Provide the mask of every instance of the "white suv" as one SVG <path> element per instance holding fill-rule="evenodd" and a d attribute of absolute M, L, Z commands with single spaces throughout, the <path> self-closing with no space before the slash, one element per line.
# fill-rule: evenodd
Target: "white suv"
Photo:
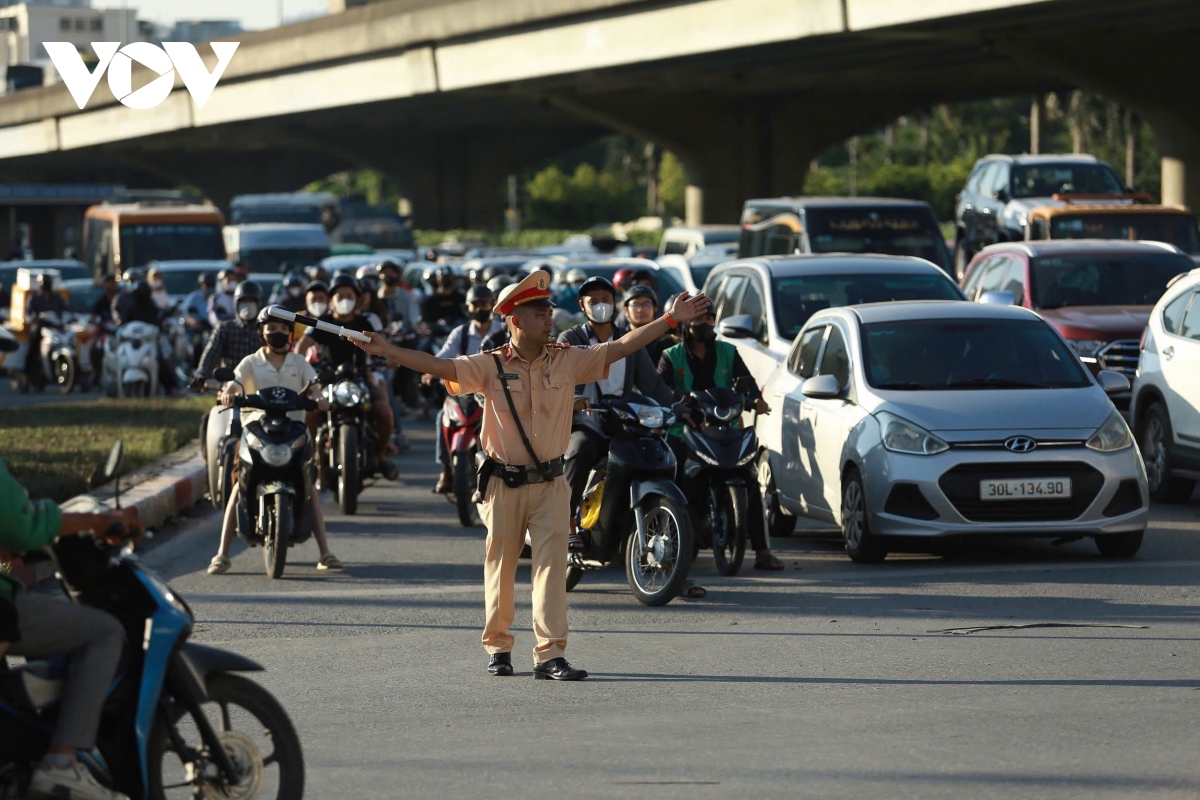
<path fill-rule="evenodd" d="M 1153 310 L 1143 340 L 1140 362 L 1132 393 L 1131 421 L 1145 461 L 1151 498 L 1161 503 L 1183 503 L 1190 498 L 1200 477 L 1200 324 L 1200 268 L 1175 278 Z"/>

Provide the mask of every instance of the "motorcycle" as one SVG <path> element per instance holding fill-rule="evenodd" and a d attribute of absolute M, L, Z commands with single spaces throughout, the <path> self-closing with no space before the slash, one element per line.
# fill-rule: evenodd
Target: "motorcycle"
<path fill-rule="evenodd" d="M 624 556 L 627 579 L 633 595 L 645 605 L 662 606 L 678 596 L 686 583 L 694 551 L 692 523 L 685 496 L 674 483 L 676 464 L 674 454 L 663 438 L 665 430 L 674 423 L 678 408 L 668 409 L 643 396 L 633 395 L 605 399 L 588 411 L 599 415 L 604 434 L 610 438 L 609 454 L 591 470 L 581 504 L 581 526 L 585 531 L 585 550 L 569 554 L 567 591 L 574 589 L 585 571 L 598 569 Z"/>
<path fill-rule="evenodd" d="M 454 396 L 448 394 L 443 404 L 442 429 L 439 433 L 443 438 L 445 449 L 451 460 L 453 479 L 453 493 L 446 496 L 449 501 L 455 503 L 461 524 L 465 527 L 472 527 L 478 523 L 479 517 L 473 498 L 477 490 L 476 454 L 480 452 L 478 435 L 484 409 L 474 395 Z"/>
<path fill-rule="evenodd" d="M 33 387 L 39 392 L 48 384 L 56 386 L 60 394 L 69 394 L 78 381 L 84 392 L 90 386 L 91 365 L 83 362 L 78 358 L 75 332 L 70 328 L 75 316 L 69 312 L 44 312 L 37 314 L 41 340 L 35 344 L 31 342 L 25 358 L 39 358 L 41 369 L 35 369 L 31 375 Z"/>
<path fill-rule="evenodd" d="M 306 773 L 300 740 L 285 710 L 269 692 L 240 673 L 261 672 L 265 668 L 242 655 L 188 641 L 196 619 L 186 602 L 161 579 L 140 564 L 129 548 L 114 549 L 87 534 L 59 538 L 42 557 L 54 559 L 62 585 L 72 600 L 107 612 L 121 621 L 127 632 L 126 651 L 102 715 L 96 749 L 76 756 L 100 783 L 129 797 L 161 800 L 185 789 L 190 797 L 301 800 Z M 0 681 L 0 798 L 24 797 L 35 768 L 49 746 L 62 695 L 63 658 L 9 667 Z M 117 480 L 122 448 L 119 441 L 102 473 Z"/>
<path fill-rule="evenodd" d="M 190 373 L 194 366 L 194 362 L 198 357 L 193 350 L 193 339 L 188 329 L 186 321 L 181 315 L 181 306 L 177 303 L 163 319 L 162 355 L 163 361 L 173 372 L 177 386 L 186 386 L 189 380 Z"/>
<path fill-rule="evenodd" d="M 717 571 L 724 576 L 736 575 L 742 566 L 745 554 L 749 514 L 762 512 L 757 497 L 752 504 L 750 487 L 756 487 L 758 443 L 754 425 L 742 428 L 740 424 L 745 405 L 744 395 L 726 388 L 712 388 L 688 395 L 684 402 L 693 411 L 703 414 L 703 425 L 684 425 L 683 440 L 687 454 L 684 460 L 682 489 L 695 516 L 697 532 L 696 549 L 712 549 Z"/>
<path fill-rule="evenodd" d="M 237 450 L 242 434 L 241 409 L 235 406 L 223 406 L 218 403 L 202 420 L 200 439 L 203 444 L 203 454 L 206 467 L 210 499 L 215 508 L 224 510 L 232 491 L 237 462 Z M 216 379 L 204 382 L 203 389 L 219 389 L 221 382 Z"/>
<path fill-rule="evenodd" d="M 399 367 L 394 370 L 392 381 L 393 394 L 408 408 L 414 408 L 419 404 L 420 388 L 420 374 L 407 367 Z M 390 342 L 395 346 L 407 349 L 417 349 L 420 342 L 420 337 L 414 329 L 402 322 L 393 322 L 389 327 Z"/>
<path fill-rule="evenodd" d="M 130 397 L 149 397 L 157 394 L 159 383 L 159 347 L 160 331 L 157 326 L 138 321 L 119 326 L 114 337 L 110 337 L 105 357 L 105 367 L 103 379 L 108 396 L 121 398 Z"/>
<path fill-rule="evenodd" d="M 288 548 L 306 541 L 312 536 L 314 518 L 312 477 L 309 465 L 314 451 L 306 424 L 287 416 L 292 411 L 316 411 L 317 402 L 285 387 L 269 387 L 251 395 L 240 394 L 234 398 L 233 407 L 256 409 L 266 413 L 245 427 L 238 446 L 239 476 L 239 498 L 237 506 L 237 532 L 250 546 L 263 546 L 266 574 L 273 579 L 281 577 L 285 568 Z M 225 382 L 234 381 L 234 372 L 226 367 L 214 371 L 215 379 Z"/>
<path fill-rule="evenodd" d="M 320 379 L 323 386 L 323 395 L 330 405 L 319 427 L 317 436 L 318 460 L 318 478 L 323 489 L 331 489 L 337 497 L 341 513 L 348 515 L 355 514 L 364 479 L 375 474 L 378 469 L 376 433 L 369 419 L 371 397 L 369 389 L 364 380 L 358 376 L 352 362 L 339 365 L 335 373 L 323 372 Z"/>

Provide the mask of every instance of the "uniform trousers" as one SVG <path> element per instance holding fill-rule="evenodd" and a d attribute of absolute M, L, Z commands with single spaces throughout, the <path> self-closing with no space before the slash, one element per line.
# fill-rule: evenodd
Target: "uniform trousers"
<path fill-rule="evenodd" d="M 560 477 L 549 482 L 529 483 L 517 489 L 510 488 L 496 475 L 488 483 L 487 495 L 480 509 L 488 531 L 484 569 L 486 621 L 482 639 L 485 650 L 490 654 L 511 652 L 514 642 L 510 629 L 515 615 L 515 576 L 527 529 L 530 535 L 532 554 L 532 623 L 537 642 L 532 654 L 536 663 L 564 656 L 568 635 L 566 584 L 570 515 L 568 482 Z"/>

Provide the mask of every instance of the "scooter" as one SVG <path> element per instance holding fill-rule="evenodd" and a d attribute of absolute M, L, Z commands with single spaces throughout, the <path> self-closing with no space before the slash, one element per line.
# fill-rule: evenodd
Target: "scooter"
<path fill-rule="evenodd" d="M 364 479 L 375 474 L 378 469 L 376 434 L 369 422 L 371 399 L 370 391 L 364 380 L 358 376 L 352 362 L 339 365 L 336 372 L 323 371 L 320 378 L 324 398 L 329 401 L 329 409 L 319 427 L 317 436 L 318 458 L 318 477 L 322 489 L 332 489 L 337 496 L 341 513 L 348 515 L 355 515 Z"/>
<path fill-rule="evenodd" d="M 310 465 L 314 447 L 305 423 L 288 417 L 289 411 L 317 411 L 317 402 L 285 387 L 268 387 L 252 395 L 241 394 L 234 398 L 233 407 L 256 409 L 266 413 L 245 427 L 238 448 L 239 470 L 239 498 L 237 506 L 237 532 L 250 546 L 263 546 L 266 572 L 269 578 L 276 579 L 282 576 L 285 568 L 288 548 L 311 538 L 314 524 L 312 471 Z M 233 370 L 220 368 L 214 371 L 215 379 L 225 382 L 234 381 Z"/>
<path fill-rule="evenodd" d="M 269 692 L 239 673 L 262 672 L 264 667 L 236 653 L 188 642 L 196 619 L 185 600 L 155 574 L 142 566 L 129 548 L 117 550 L 86 534 L 59 538 L 44 555 L 54 559 L 63 587 L 72 600 L 115 615 L 128 633 L 122 666 L 108 693 L 95 750 L 77 753 L 77 758 L 102 785 L 133 798 L 164 798 L 186 789 L 189 797 L 302 799 L 306 772 L 300 740 L 286 712 Z M 4 669 L 0 680 L 0 798 L 25 797 L 35 767 L 48 748 L 59 709 L 65 663 L 58 658 Z M 122 449 L 119 441 L 102 472 L 105 480 L 118 478 Z"/>
<path fill-rule="evenodd" d="M 75 318 L 71 313 L 43 312 L 37 315 L 40 340 L 36 344 L 31 341 L 24 358 L 38 358 L 38 364 L 29 375 L 32 388 L 40 392 L 47 385 L 54 385 L 61 394 L 69 394 L 78 381 L 86 392 L 85 382 L 90 383 L 90 364 L 85 366 L 78 358 L 75 332 L 70 327 Z M 23 382 L 26 375 L 23 367 L 16 380 L 19 389 L 23 392 L 31 388 Z"/>
<path fill-rule="evenodd" d="M 204 418 L 201 430 L 201 439 L 208 480 L 210 500 L 216 509 L 224 510 L 232 491 L 237 461 L 237 450 L 242 434 L 241 409 L 235 406 L 223 406 L 218 403 Z M 205 382 L 205 388 L 218 389 L 222 384 L 216 379 Z"/>
<path fill-rule="evenodd" d="M 443 438 L 445 452 L 450 456 L 453 476 L 453 493 L 446 496 L 448 500 L 455 504 L 461 524 L 466 528 L 478 524 L 479 516 L 473 497 L 477 490 L 476 455 L 480 450 L 478 434 L 483 412 L 482 407 L 474 395 L 454 396 L 448 394 L 443 404 L 442 429 L 439 433 Z"/>
<path fill-rule="evenodd" d="M 757 491 L 757 465 L 758 443 L 754 425 L 740 427 L 745 404 L 744 395 L 726 388 L 712 388 L 701 392 L 693 392 L 685 398 L 693 417 L 703 415 L 696 425 L 685 425 L 682 438 L 686 449 L 681 487 L 695 516 L 697 532 L 696 549 L 712 549 L 717 571 L 724 576 L 737 575 L 744 560 L 749 514 L 762 512 L 757 495 L 751 503 L 751 486 Z"/>
<path fill-rule="evenodd" d="M 569 555 L 567 591 L 576 587 L 584 572 L 598 569 L 624 556 L 627 579 L 633 595 L 645 605 L 661 607 L 679 595 L 686 583 L 694 551 L 694 535 L 686 498 L 674 482 L 676 463 L 673 452 L 663 439 L 664 431 L 675 422 L 677 408 L 667 409 L 646 396 L 633 395 L 605 399 L 588 411 L 598 415 L 605 435 L 611 438 L 608 457 L 600 461 L 591 471 L 581 504 L 580 515 L 586 549 Z"/>
<path fill-rule="evenodd" d="M 105 358 L 104 378 L 106 394 L 120 398 L 131 397 L 149 397 L 157 394 L 159 383 L 159 345 L 160 331 L 157 326 L 138 321 L 119 326 L 114 337 L 110 337 Z"/>

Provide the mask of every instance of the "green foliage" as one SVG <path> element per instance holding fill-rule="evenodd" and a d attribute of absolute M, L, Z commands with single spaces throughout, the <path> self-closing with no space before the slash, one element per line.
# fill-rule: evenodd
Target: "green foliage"
<path fill-rule="evenodd" d="M 674 153 L 668 151 L 663 154 L 659 171 L 659 192 L 663 201 L 665 214 L 669 216 L 682 218 L 685 214 L 685 197 L 687 183 L 682 162 Z"/>
<path fill-rule="evenodd" d="M 371 169 L 357 169 L 334 174 L 305 186 L 302 191 L 319 192 L 329 192 L 342 199 L 357 195 L 362 196 L 369 205 L 385 205 L 395 209 L 402 194 L 397 184 L 380 171 Z"/>
<path fill-rule="evenodd" d="M 533 227 L 562 228 L 585 227 L 598 223 L 633 219 L 645 214 L 645 191 L 632 179 L 610 170 L 600 170 L 586 162 L 577 166 L 572 174 L 567 175 L 555 164 L 538 173 L 526 186 L 529 208 L 526 222 Z"/>

